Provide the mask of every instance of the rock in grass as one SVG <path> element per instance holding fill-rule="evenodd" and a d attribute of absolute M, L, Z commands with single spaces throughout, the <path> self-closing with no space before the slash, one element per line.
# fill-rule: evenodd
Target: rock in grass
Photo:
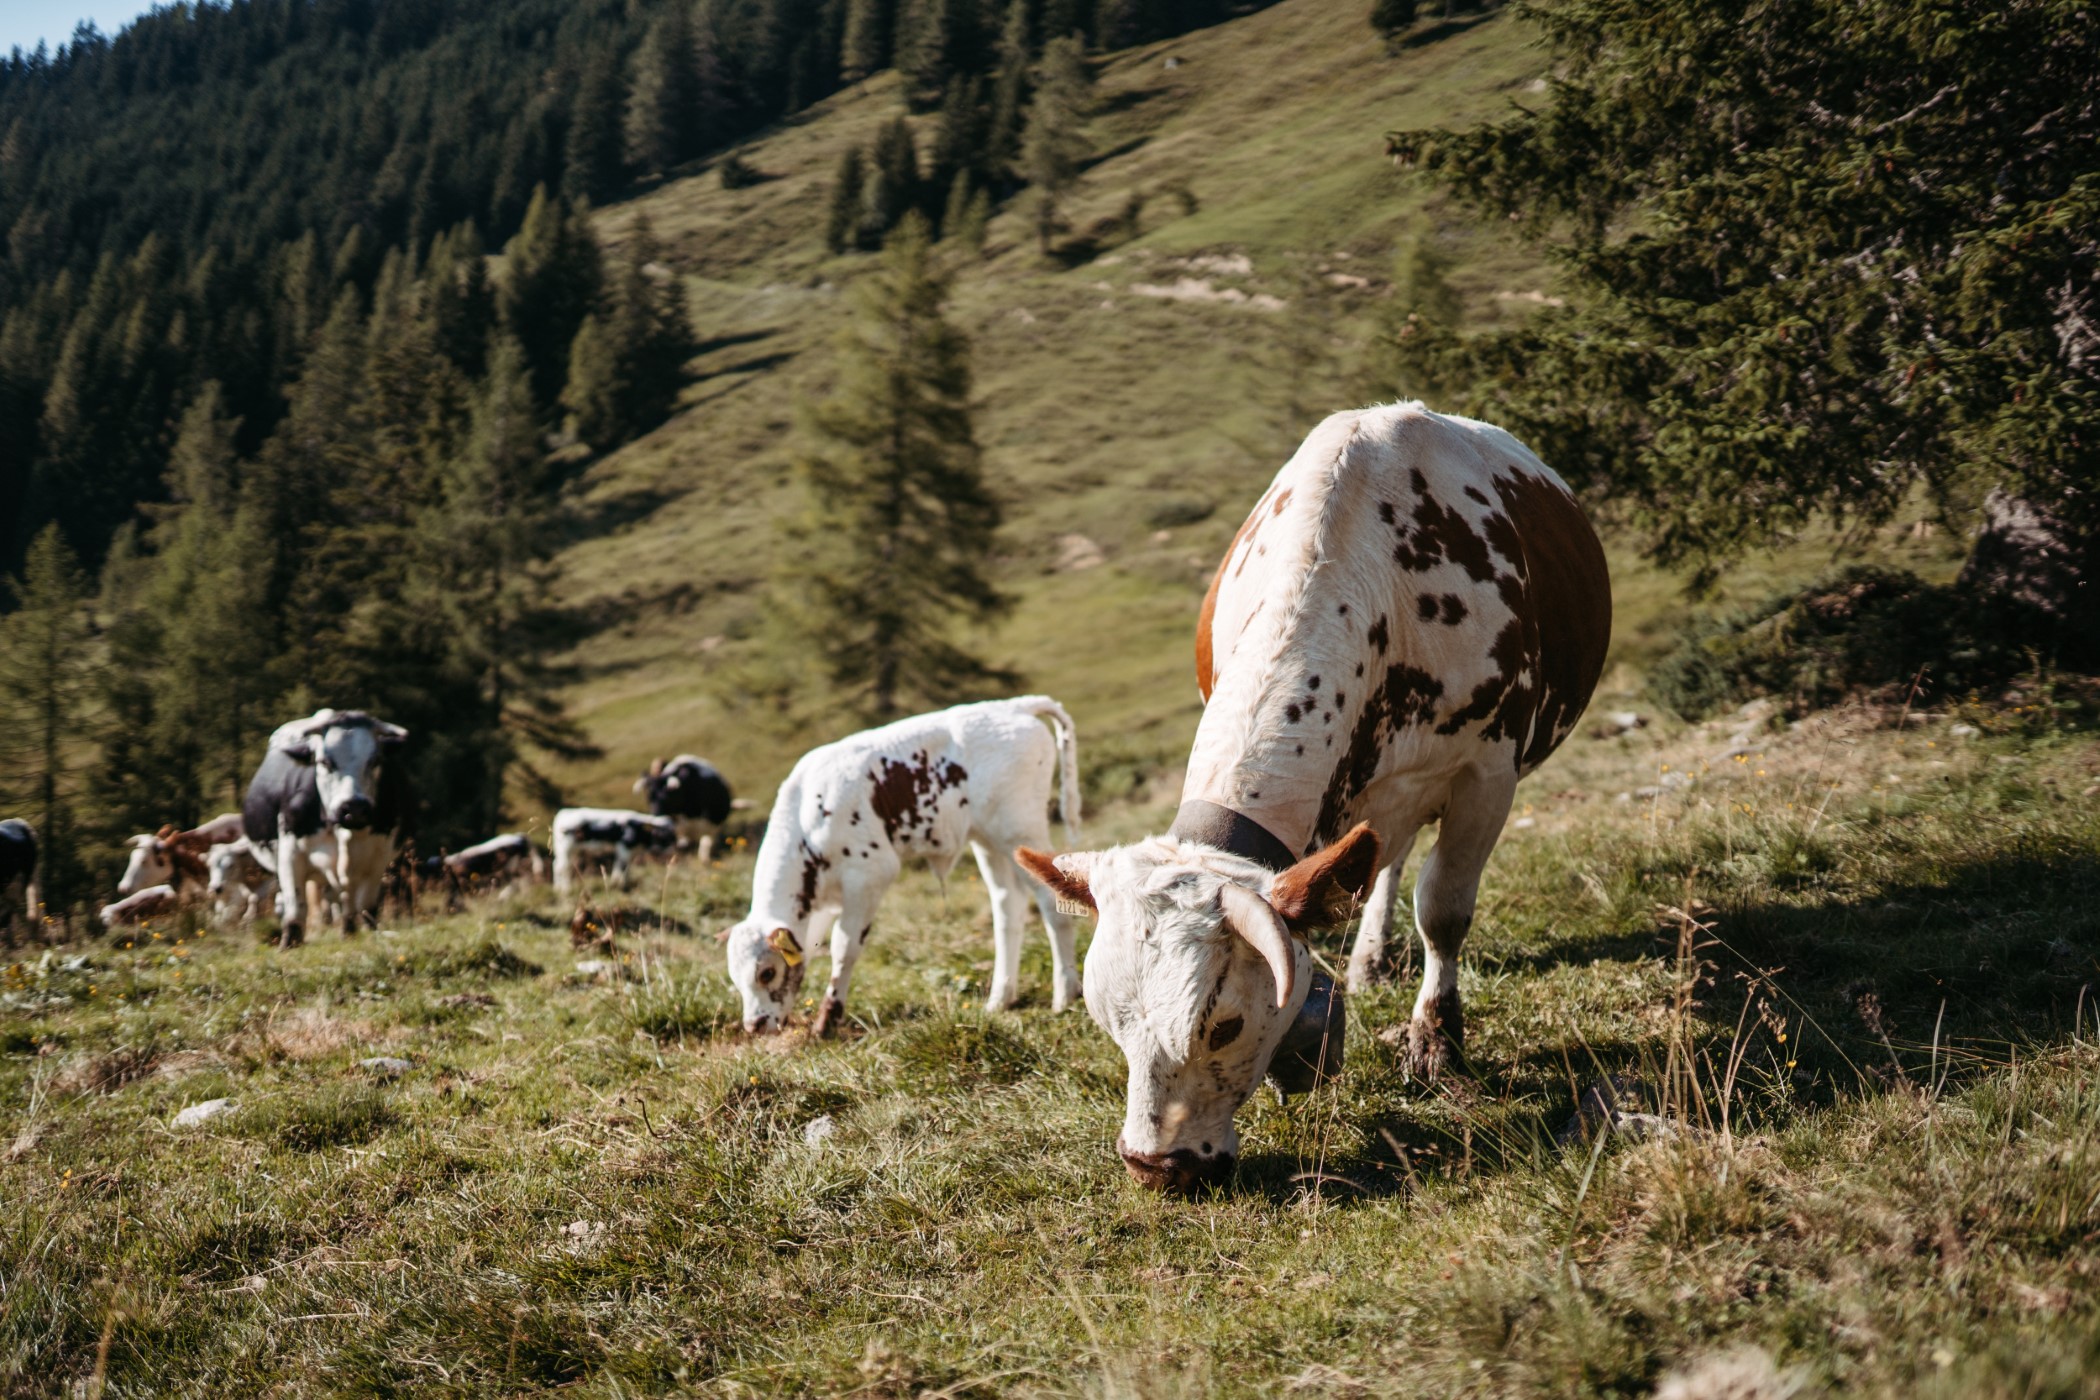
<path fill-rule="evenodd" d="M 187 1129 L 201 1126 L 233 1110 L 237 1105 L 237 1101 L 231 1098 L 217 1098 L 190 1105 L 176 1114 L 170 1124 L 177 1129 Z"/>
<path fill-rule="evenodd" d="M 377 1078 L 395 1078 L 407 1073 L 414 1068 L 412 1062 L 402 1058 L 385 1056 L 375 1056 L 360 1061 L 360 1067 Z"/>

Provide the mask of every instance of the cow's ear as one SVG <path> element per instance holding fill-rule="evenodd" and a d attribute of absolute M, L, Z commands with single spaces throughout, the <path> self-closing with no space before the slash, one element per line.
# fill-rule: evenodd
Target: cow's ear
<path fill-rule="evenodd" d="M 1056 856 L 1024 847 L 1014 850 L 1014 857 L 1027 872 L 1051 890 L 1062 913 L 1088 915 L 1097 912 L 1098 907 L 1090 885 L 1090 870 L 1095 857 L 1092 853 L 1068 853 Z"/>
<path fill-rule="evenodd" d="M 1328 921 L 1339 912 L 1337 905 L 1365 899 L 1379 871 L 1379 840 L 1367 823 L 1361 823 L 1337 841 L 1275 876 L 1268 893 L 1268 901 L 1293 929 Z"/>
<path fill-rule="evenodd" d="M 164 824 L 155 834 L 156 840 L 165 841 L 179 834 L 180 828 L 173 824 Z"/>
<path fill-rule="evenodd" d="M 397 725 L 382 721 L 374 721 L 373 731 L 383 745 L 399 745 L 408 739 L 409 731 Z"/>

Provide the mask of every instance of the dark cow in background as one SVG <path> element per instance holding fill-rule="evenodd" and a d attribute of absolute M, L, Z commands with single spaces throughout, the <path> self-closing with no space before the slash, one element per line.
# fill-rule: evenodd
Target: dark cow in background
<path fill-rule="evenodd" d="M 627 884 L 629 868 L 637 855 L 671 855 L 678 843 L 677 828 L 670 818 L 614 809 L 568 808 L 557 812 L 553 828 L 554 887 L 564 893 L 571 890 L 577 877 L 591 871 L 605 871 L 623 889 Z"/>
<path fill-rule="evenodd" d="M 547 882 L 552 861 L 548 851 L 521 833 L 506 833 L 448 855 L 428 857 L 417 865 L 418 880 L 426 886 L 445 889 L 449 905 L 455 906 L 465 894 L 486 892 L 507 893 L 523 887 Z"/>
<path fill-rule="evenodd" d="M 5 929 L 10 947 L 15 939 L 15 910 L 18 902 L 23 908 L 28 928 L 34 933 L 39 922 L 39 896 L 37 884 L 38 848 L 35 832 L 28 823 L 19 819 L 0 820 L 0 927 Z"/>
<path fill-rule="evenodd" d="M 702 862 L 710 858 L 714 840 L 733 809 L 733 793 L 715 767 L 688 753 L 669 760 L 654 760 L 647 774 L 637 780 L 634 791 L 646 797 L 651 814 L 673 820 L 681 844 L 696 849 Z"/>
<path fill-rule="evenodd" d="M 411 811 L 404 773 L 387 759 L 409 732 L 361 711 L 322 709 L 310 717 L 285 724 L 273 734 L 264 759 L 250 785 L 243 806 L 244 831 L 259 860 L 277 877 L 283 947 L 304 941 L 306 888 L 309 877 L 318 879 L 338 900 L 345 934 L 375 918 L 383 881 Z"/>

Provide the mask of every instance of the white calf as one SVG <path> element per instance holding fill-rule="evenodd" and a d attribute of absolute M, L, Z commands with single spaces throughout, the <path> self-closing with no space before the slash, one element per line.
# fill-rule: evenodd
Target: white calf
<path fill-rule="evenodd" d="M 213 923 L 221 925 L 251 922 L 268 908 L 276 893 L 276 879 L 257 857 L 254 848 L 243 838 L 236 841 L 212 847 L 206 857 Z"/>
<path fill-rule="evenodd" d="M 831 983 L 812 1030 L 825 1035 L 842 1014 L 853 969 L 866 943 L 876 908 L 909 857 L 923 856 L 943 877 L 969 847 L 992 897 L 996 961 L 987 1006 L 1001 1010 L 1016 999 L 1021 941 L 1031 893 L 1050 936 L 1055 968 L 1054 1009 L 1063 1010 L 1080 992 L 1071 924 L 1046 891 L 1023 876 L 1010 852 L 1046 840 L 1053 776 L 1062 768 L 1061 806 L 1069 839 L 1076 841 L 1079 810 L 1074 727 L 1064 709 L 1048 697 L 1032 696 L 963 706 L 892 723 L 813 750 L 802 757 L 780 789 L 758 854 L 750 913 L 725 934 L 729 972 L 741 995 L 747 1032 L 780 1027 L 802 986 L 804 945 L 828 926 L 831 930 Z M 1040 719 L 1056 726 L 1055 741 Z"/>

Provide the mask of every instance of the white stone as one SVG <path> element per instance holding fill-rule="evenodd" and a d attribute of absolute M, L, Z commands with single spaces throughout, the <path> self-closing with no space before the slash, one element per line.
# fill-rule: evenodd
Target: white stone
<path fill-rule="evenodd" d="M 230 1098 L 219 1098 L 196 1103 L 185 1108 L 174 1116 L 171 1126 L 178 1129 L 186 1129 L 200 1126 L 233 1110 L 237 1105 L 237 1101 Z"/>
<path fill-rule="evenodd" d="M 365 1059 L 360 1062 L 361 1068 L 377 1076 L 389 1078 L 397 1077 L 406 1073 L 413 1069 L 413 1064 L 408 1060 L 396 1057 L 377 1056 Z"/>

